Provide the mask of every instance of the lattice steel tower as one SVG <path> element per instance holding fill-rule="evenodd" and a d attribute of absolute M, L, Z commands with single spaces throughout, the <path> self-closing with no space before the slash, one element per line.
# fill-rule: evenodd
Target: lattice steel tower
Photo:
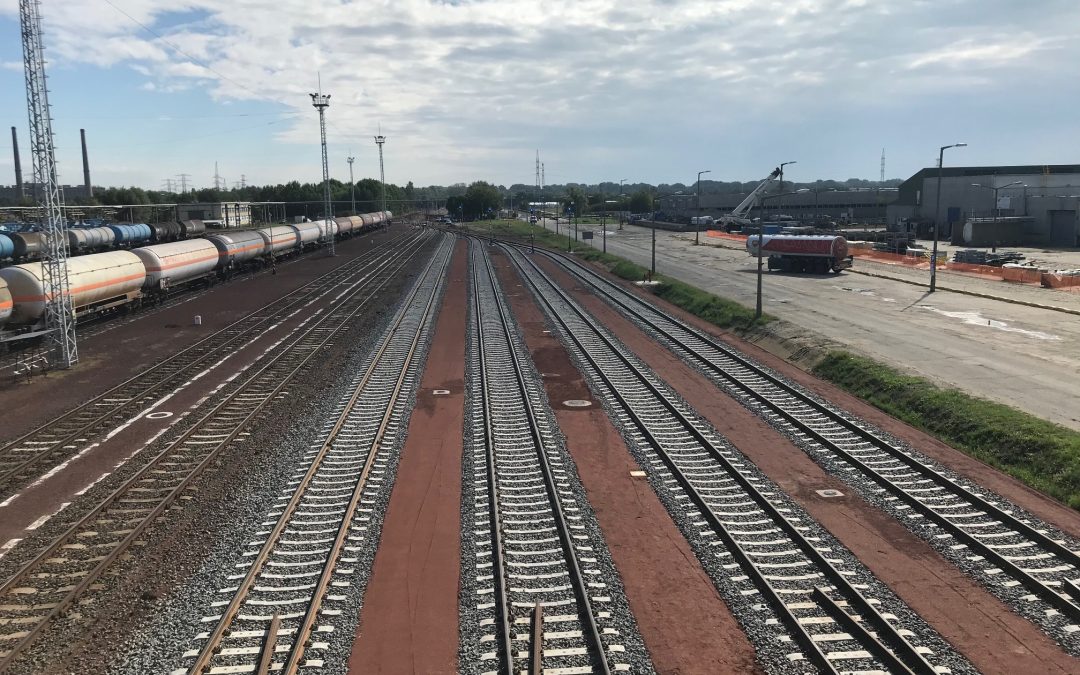
<path fill-rule="evenodd" d="M 44 254 L 42 262 L 42 279 L 45 296 L 45 321 L 48 339 L 55 354 L 56 363 L 64 369 L 73 366 L 78 360 L 75 330 L 75 317 L 70 291 L 67 262 L 68 246 L 63 200 L 58 185 L 50 110 L 48 98 L 39 0 L 19 0 L 20 17 L 34 181 L 37 185 L 45 240 Z"/>
<path fill-rule="evenodd" d="M 320 83 L 319 93 L 310 94 L 314 107 L 319 111 L 322 158 L 322 168 L 324 188 L 324 219 L 325 241 L 328 246 L 329 255 L 336 256 L 335 244 L 332 229 L 332 207 L 330 193 L 328 159 L 326 139 L 325 110 L 329 105 L 330 94 L 322 95 Z"/>
<path fill-rule="evenodd" d="M 387 138 L 381 134 L 381 128 L 379 135 L 374 137 L 379 151 L 380 176 L 381 192 L 381 211 L 386 212 L 386 189 L 383 159 L 383 145 Z"/>

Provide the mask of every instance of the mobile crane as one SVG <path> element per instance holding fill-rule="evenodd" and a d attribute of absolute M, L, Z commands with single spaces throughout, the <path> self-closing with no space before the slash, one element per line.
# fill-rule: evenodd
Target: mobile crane
<path fill-rule="evenodd" d="M 746 216 L 759 196 L 780 174 L 780 168 L 777 167 L 741 202 L 729 213 L 720 217 L 717 221 L 723 230 L 729 231 L 734 227 L 740 227 L 751 225 L 751 220 Z"/>

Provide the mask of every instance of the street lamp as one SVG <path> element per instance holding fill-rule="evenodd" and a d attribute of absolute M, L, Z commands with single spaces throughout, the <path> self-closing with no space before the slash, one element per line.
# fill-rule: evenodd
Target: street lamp
<path fill-rule="evenodd" d="M 620 214 L 619 229 L 621 230 L 623 227 L 623 211 L 625 194 L 623 189 L 623 185 L 627 179 L 620 179 Z"/>
<path fill-rule="evenodd" d="M 973 183 L 972 186 L 975 187 L 987 189 L 993 191 L 993 208 L 992 217 L 994 222 L 997 222 L 998 210 L 998 194 L 999 190 L 1019 185 L 1023 185 L 1022 181 L 1014 181 L 1014 182 L 998 187 L 989 186 Z"/>
<path fill-rule="evenodd" d="M 696 200 L 697 209 L 699 220 L 699 225 L 695 229 L 695 245 L 699 245 L 699 238 L 700 218 L 702 214 L 702 211 L 700 203 L 700 185 L 701 175 L 704 174 L 711 173 L 711 170 L 698 171 L 697 177 Z"/>
<path fill-rule="evenodd" d="M 795 161 L 787 161 L 789 162 L 784 162 L 779 165 L 780 172 L 779 175 L 779 182 L 778 191 L 779 195 L 777 211 L 777 216 L 779 216 L 782 210 L 783 184 L 784 168 L 786 165 L 798 163 Z"/>
<path fill-rule="evenodd" d="M 943 155 L 945 150 L 956 147 L 966 147 L 967 143 L 956 143 L 951 145 L 941 146 L 939 152 L 939 169 L 937 179 L 936 200 L 934 216 L 933 239 L 931 260 L 929 293 L 933 293 L 936 289 L 936 268 L 939 233 L 939 223 L 941 192 L 941 186 L 943 170 Z"/>

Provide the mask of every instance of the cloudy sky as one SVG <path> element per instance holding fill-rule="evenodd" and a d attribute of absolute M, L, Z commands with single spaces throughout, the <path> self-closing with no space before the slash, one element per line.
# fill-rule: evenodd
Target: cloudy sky
<path fill-rule="evenodd" d="M 318 123 L 308 96 L 320 71 L 323 90 L 332 95 L 328 131 L 332 176 L 348 179 L 347 154 L 356 156 L 356 178 L 378 175 L 377 153 L 372 137 L 380 126 L 386 135 L 387 180 L 425 185 L 485 179 L 504 184 L 533 182 L 534 149 L 541 148 L 549 183 L 610 181 L 691 182 L 700 168 L 723 180 L 759 178 L 780 161 L 798 160 L 786 173 L 795 179 L 878 177 L 881 148 L 886 148 L 888 177 L 904 177 L 935 162 L 938 145 L 965 140 L 971 147 L 950 151 L 949 164 L 1072 163 L 1080 160 L 1080 80 L 1074 71 L 1080 60 L 1080 2 L 1069 0 L 395 0 L 378 1 L 248 0 L 41 0 L 62 182 L 81 183 L 77 130 L 87 128 L 95 183 L 161 187 L 164 180 L 186 172 L 197 187 L 211 185 L 215 160 L 226 180 L 254 183 L 319 179 Z M 29 166 L 17 0 L 0 0 L 0 87 L 6 126 L 18 126 L 25 172 Z M 14 182 L 8 133 L 0 135 L 0 185 Z"/>

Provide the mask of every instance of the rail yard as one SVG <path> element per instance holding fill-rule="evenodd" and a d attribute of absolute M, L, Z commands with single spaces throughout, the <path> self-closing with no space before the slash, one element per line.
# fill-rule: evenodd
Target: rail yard
<path fill-rule="evenodd" d="M 1080 651 L 1080 515 L 926 435 L 579 257 L 526 243 L 431 227 L 414 217 L 340 241 L 334 258 L 313 250 L 278 269 L 200 291 L 176 303 L 102 322 L 83 337 L 84 354 L 108 346 L 107 357 L 0 388 L 0 404 L 19 400 L 26 415 L 8 420 L 0 453 L 0 672 L 9 673 L 508 673 L 831 672 L 958 673 L 1075 672 Z"/>

